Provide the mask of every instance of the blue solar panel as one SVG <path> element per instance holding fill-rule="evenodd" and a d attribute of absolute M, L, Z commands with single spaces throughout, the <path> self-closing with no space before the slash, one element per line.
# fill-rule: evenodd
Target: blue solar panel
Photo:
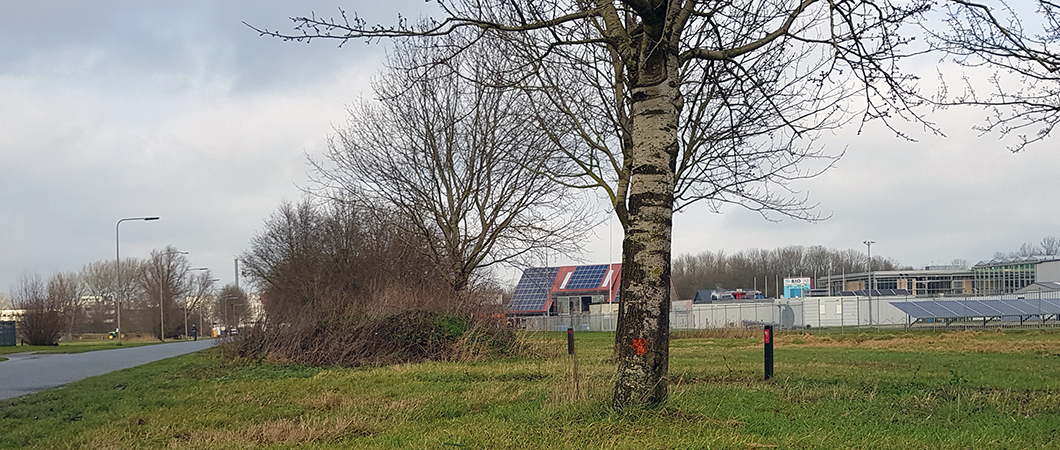
<path fill-rule="evenodd" d="M 1014 316 L 1025 315 L 1026 313 L 1021 304 L 1019 307 L 1011 302 L 996 300 L 985 300 L 980 302 L 998 311 L 1000 315 Z"/>
<path fill-rule="evenodd" d="M 559 269 L 555 267 L 547 268 L 529 268 L 524 271 L 509 303 L 508 311 L 542 311 L 547 307 L 550 291 Z"/>
<path fill-rule="evenodd" d="M 1060 300 L 1054 299 L 1050 300 L 1040 300 L 1033 302 L 1038 303 L 1040 308 L 1043 313 L 1054 314 L 1060 314 Z"/>
<path fill-rule="evenodd" d="M 891 302 L 890 304 L 910 316 L 919 319 L 953 319 L 979 317 L 1025 317 L 1043 314 L 1060 314 L 1060 303 L 1056 300 L 1042 300 L 1040 306 L 1038 300 L 964 300 L 962 301 L 928 301 L 906 302 Z"/>
<path fill-rule="evenodd" d="M 892 302 L 890 304 L 910 316 L 917 318 L 933 317 L 926 310 L 916 303 L 910 302 Z"/>
<path fill-rule="evenodd" d="M 590 266 L 580 266 L 576 267 L 565 287 L 566 290 L 574 290 L 595 289 L 599 288 L 610 267 L 609 265 L 594 265 Z"/>

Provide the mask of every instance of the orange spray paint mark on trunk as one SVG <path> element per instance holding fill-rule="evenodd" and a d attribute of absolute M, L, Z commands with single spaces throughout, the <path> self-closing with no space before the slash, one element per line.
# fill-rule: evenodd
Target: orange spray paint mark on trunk
<path fill-rule="evenodd" d="M 648 350 L 647 345 L 647 341 L 642 338 L 637 338 L 632 341 L 631 346 L 632 350 L 639 356 L 644 356 Z"/>

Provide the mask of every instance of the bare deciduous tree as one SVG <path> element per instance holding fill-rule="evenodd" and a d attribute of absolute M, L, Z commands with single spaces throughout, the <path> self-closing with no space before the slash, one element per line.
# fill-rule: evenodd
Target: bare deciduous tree
<path fill-rule="evenodd" d="M 237 327 L 242 324 L 244 319 L 248 316 L 249 311 L 248 306 L 248 296 L 243 290 L 233 284 L 229 284 L 224 286 L 216 297 L 213 307 L 213 316 L 216 322 L 221 324 L 227 329 Z"/>
<path fill-rule="evenodd" d="M 171 245 L 161 250 L 152 251 L 151 255 L 140 267 L 139 280 L 144 296 L 140 298 L 140 311 L 144 314 L 140 319 L 141 326 L 146 327 L 149 332 L 158 333 L 159 338 L 163 340 L 174 333 L 179 322 L 183 326 L 183 308 L 178 315 L 175 305 L 176 299 L 182 299 L 188 295 L 190 290 L 186 280 L 190 267 L 187 258 Z"/>
<path fill-rule="evenodd" d="M 934 27 L 929 23 L 925 29 L 935 47 L 949 53 L 957 63 L 966 67 L 993 69 L 997 71 L 986 81 L 988 92 L 982 92 L 982 86 L 966 80 L 965 88 L 953 98 L 949 98 L 947 88 L 942 89 L 936 101 L 943 106 L 972 105 L 984 107 L 989 111 L 985 124 L 975 128 L 985 134 L 995 132 L 1002 136 L 1015 135 L 1018 141 L 1010 150 L 1018 151 L 1030 144 L 1044 140 L 1060 122 L 1060 4 L 1050 0 L 1009 3 L 1003 0 L 968 1 L 964 0 L 947 0 L 942 2 L 946 12 L 945 27 Z"/>
<path fill-rule="evenodd" d="M 1023 243 L 1017 253 L 1019 257 L 1024 257 L 1037 256 L 1042 254 L 1042 250 L 1035 244 L 1031 243 Z"/>
<path fill-rule="evenodd" d="M 749 249 L 730 254 L 708 251 L 695 254 L 683 254 L 676 257 L 673 264 L 673 277 L 675 285 L 685 298 L 692 298 L 697 290 L 713 288 L 717 286 L 732 289 L 751 289 L 755 287 L 764 291 L 768 280 L 771 288 L 763 294 L 770 297 L 779 295 L 781 286 L 773 286 L 774 280 L 792 276 L 820 276 L 862 272 L 866 269 L 867 255 L 859 251 L 830 249 L 820 246 L 788 246 L 771 250 Z M 876 271 L 898 270 L 902 267 L 897 261 L 873 254 L 872 267 Z"/>
<path fill-rule="evenodd" d="M 82 296 L 82 285 L 80 277 L 74 273 L 57 273 L 48 280 L 47 291 L 50 303 L 57 304 L 62 312 L 65 336 L 69 340 L 79 324 L 84 321 L 84 304 Z"/>
<path fill-rule="evenodd" d="M 183 312 L 185 323 L 181 325 L 182 330 L 181 334 L 187 336 L 191 334 L 190 328 L 192 324 L 198 323 L 204 315 L 206 303 L 214 290 L 215 279 L 211 271 L 206 270 L 190 275 L 187 280 L 187 289 L 181 305 Z M 198 330 L 201 334 L 206 330 Z"/>
<path fill-rule="evenodd" d="M 750 117 L 758 117 L 794 135 L 809 132 L 822 124 L 840 123 L 855 114 L 867 119 L 904 113 L 908 98 L 907 78 L 894 65 L 897 48 L 907 42 L 897 35 L 895 27 L 925 10 L 926 3 L 860 0 L 847 2 L 800 1 L 706 2 L 667 0 L 640 0 L 583 2 L 500 0 L 483 2 L 439 2 L 447 17 L 424 28 L 366 26 L 362 20 L 329 20 L 312 17 L 295 18 L 300 33 L 286 36 L 263 29 L 266 34 L 294 39 L 322 37 L 346 40 L 401 36 L 439 36 L 464 28 L 486 35 L 508 36 L 516 43 L 507 54 L 529 71 L 542 64 L 567 64 L 574 68 L 584 63 L 583 59 L 565 57 L 563 50 L 596 45 L 608 56 L 597 64 L 610 64 L 623 106 L 615 114 L 628 114 L 611 122 L 620 124 L 621 160 L 608 160 L 606 150 L 597 159 L 583 160 L 583 175 L 591 180 L 607 180 L 609 168 L 621 167 L 616 192 L 608 192 L 624 228 L 622 285 L 616 345 L 618 366 L 613 401 L 615 406 L 657 405 L 666 399 L 669 346 L 668 331 L 672 214 L 679 206 L 681 169 L 697 173 L 713 162 L 707 151 L 703 159 L 692 158 L 686 170 L 680 157 L 682 112 L 694 112 L 700 105 L 686 105 L 686 96 L 699 86 L 714 87 L 720 73 L 733 73 L 747 90 L 765 89 L 754 105 Z M 701 192 L 690 191 L 693 198 L 713 199 L 709 182 L 731 185 L 707 170 Z M 793 102 L 771 103 L 778 93 L 769 94 L 778 74 L 794 76 L 779 92 Z M 729 85 L 722 84 L 705 95 L 723 98 Z M 855 93 L 859 94 L 858 104 L 843 101 Z M 784 63 L 768 71 L 770 60 Z M 559 95 L 574 95 L 561 89 Z M 594 181 L 605 190 L 604 182 Z"/>
<path fill-rule="evenodd" d="M 19 330 L 22 340 L 31 345 L 56 345 L 61 336 L 64 329 L 64 314 L 59 296 L 49 296 L 48 286 L 38 274 L 29 275 L 25 274 L 20 277 L 13 293 L 13 300 L 16 308 L 22 310 L 19 320 Z"/>
<path fill-rule="evenodd" d="M 1047 236 L 1042 239 L 1040 245 L 1043 254 L 1049 256 L 1054 256 L 1060 253 L 1060 239 L 1052 236 Z"/>
<path fill-rule="evenodd" d="M 463 34 L 435 38 L 431 43 L 403 41 L 389 57 L 389 69 L 372 84 L 378 101 L 362 101 L 349 110 L 350 118 L 330 144 L 326 164 L 314 163 L 322 184 L 347 194 L 366 194 L 373 205 L 382 207 L 381 215 L 399 215 L 403 233 L 418 238 L 440 274 L 457 292 L 466 289 L 478 270 L 528 261 L 546 251 L 565 253 L 576 252 L 593 222 L 579 196 L 549 178 L 549 173 L 564 172 L 568 161 L 555 155 L 548 137 L 536 129 L 531 104 L 518 91 L 487 86 L 494 74 L 480 61 L 497 53 L 474 47 L 452 56 L 446 49 L 458 45 Z"/>
<path fill-rule="evenodd" d="M 112 260 L 97 261 L 84 266 L 80 272 L 85 294 L 92 298 L 88 301 L 93 302 L 90 314 L 86 317 L 88 329 L 94 332 L 114 331 L 116 324 L 116 300 L 121 299 L 130 299 L 140 288 L 139 278 L 141 261 L 134 258 L 124 258 L 120 265 L 121 273 L 116 269 L 120 266 Z"/>

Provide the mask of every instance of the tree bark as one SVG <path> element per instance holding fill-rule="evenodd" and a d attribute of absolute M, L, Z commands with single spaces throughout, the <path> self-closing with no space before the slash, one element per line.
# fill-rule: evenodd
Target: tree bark
<path fill-rule="evenodd" d="M 672 220 L 674 199 L 674 176 L 677 151 L 677 131 L 681 100 L 677 79 L 676 58 L 667 56 L 664 67 L 656 68 L 662 74 L 660 83 L 633 88 L 632 96 L 632 178 L 628 203 L 629 219 L 623 242 L 622 286 L 616 335 L 617 374 L 613 400 L 614 407 L 642 406 L 657 406 L 666 400 L 668 366 Z"/>

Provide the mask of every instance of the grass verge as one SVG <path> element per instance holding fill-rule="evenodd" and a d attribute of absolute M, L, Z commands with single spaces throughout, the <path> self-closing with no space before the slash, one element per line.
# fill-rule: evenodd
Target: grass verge
<path fill-rule="evenodd" d="M 126 348 L 148 345 L 163 344 L 155 339 L 142 339 L 132 340 L 126 339 L 121 346 L 115 341 L 82 341 L 62 342 L 57 345 L 49 346 L 34 346 L 28 345 L 6 346 L 0 347 L 0 355 L 19 353 L 44 353 L 48 354 L 65 353 L 79 353 L 102 350 Z"/>
<path fill-rule="evenodd" d="M 531 335 L 536 357 L 469 363 L 423 363 L 371 368 L 343 369 L 222 360 L 217 351 L 203 352 L 92 378 L 58 389 L 0 403 L 0 448 L 187 449 L 295 448 L 608 448 L 686 448 L 699 449 L 812 448 L 954 449 L 961 448 L 1060 448 L 1060 332 L 882 333 L 869 336 L 781 334 L 776 341 L 776 378 L 763 382 L 761 338 L 700 335 L 671 341 L 671 399 L 664 408 L 649 410 L 612 410 L 607 404 L 614 368 L 609 358 L 613 335 L 602 333 L 577 334 L 577 381 L 573 379 L 573 360 L 565 354 L 565 334 Z"/>

